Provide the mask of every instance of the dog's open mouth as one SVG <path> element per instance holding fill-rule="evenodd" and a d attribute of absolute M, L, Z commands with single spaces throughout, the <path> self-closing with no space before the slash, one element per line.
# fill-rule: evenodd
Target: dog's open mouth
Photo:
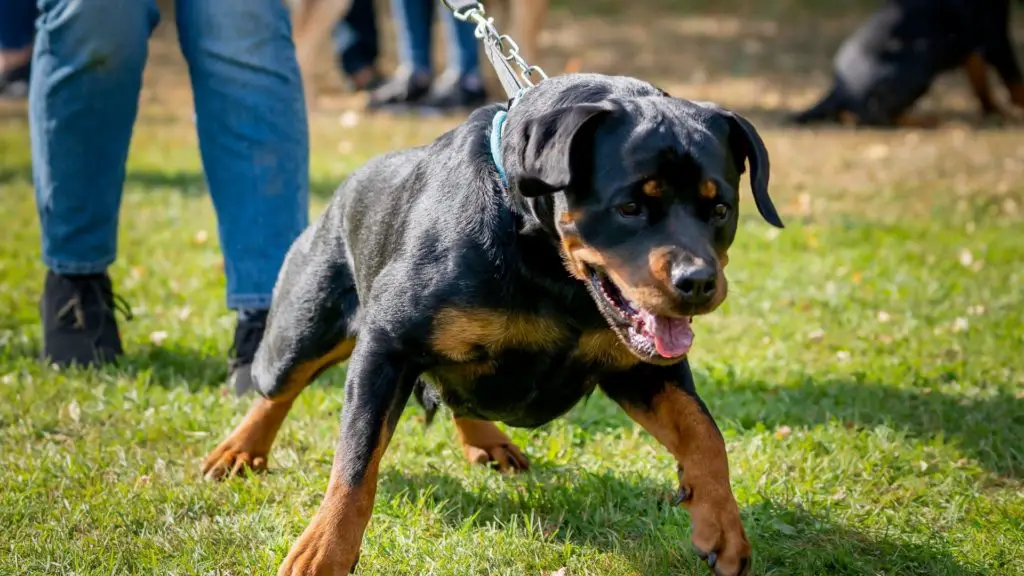
<path fill-rule="evenodd" d="M 625 331 L 627 341 L 640 356 L 652 358 L 677 359 L 687 354 L 692 345 L 694 336 L 691 326 L 692 317 L 670 317 L 653 313 L 629 300 L 608 276 L 596 269 L 589 268 L 590 279 L 595 292 L 599 294 L 604 301 L 607 308 L 614 312 Z"/>

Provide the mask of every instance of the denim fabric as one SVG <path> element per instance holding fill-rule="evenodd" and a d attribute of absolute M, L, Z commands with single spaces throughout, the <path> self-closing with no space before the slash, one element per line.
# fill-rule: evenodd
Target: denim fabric
<path fill-rule="evenodd" d="M 375 10 L 373 0 L 353 0 L 349 10 L 344 19 L 338 23 L 333 34 L 335 49 L 345 74 L 352 75 L 363 69 L 374 65 L 378 57 L 379 39 Z"/>
<path fill-rule="evenodd" d="M 202 162 L 218 219 L 227 280 L 227 305 L 232 308 L 268 308 L 276 277 L 288 248 L 308 223 L 308 138 L 306 114 L 286 6 L 279 0 L 177 0 L 176 13 L 180 45 L 189 67 Z M 41 0 L 29 107 L 37 207 L 42 227 L 43 260 L 53 271 L 70 275 L 104 271 L 115 259 L 118 217 L 128 148 L 137 111 L 148 37 L 160 18 L 154 0 Z"/>
<path fill-rule="evenodd" d="M 430 73 L 432 69 L 430 58 L 432 35 L 432 17 L 435 10 L 441 10 L 440 17 L 444 23 L 447 40 L 447 67 L 449 71 L 457 71 L 462 75 L 479 75 L 479 57 L 477 41 L 474 35 L 474 25 L 457 20 L 445 6 L 435 0 L 392 0 L 392 8 L 396 21 L 396 30 L 401 63 L 418 73 Z"/>
<path fill-rule="evenodd" d="M 0 0 L 0 50 L 15 50 L 24 48 L 32 42 L 35 30 L 34 23 L 37 15 L 36 0 Z"/>

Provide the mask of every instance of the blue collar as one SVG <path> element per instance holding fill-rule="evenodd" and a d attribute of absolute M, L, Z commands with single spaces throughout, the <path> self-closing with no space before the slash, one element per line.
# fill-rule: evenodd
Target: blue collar
<path fill-rule="evenodd" d="M 504 123 L 508 113 L 504 109 L 497 112 L 492 121 L 490 140 L 490 153 L 496 169 L 502 181 L 507 189 L 508 183 L 501 152 L 501 143 Z"/>
<path fill-rule="evenodd" d="M 490 137 L 490 153 L 496 169 L 502 181 L 506 188 L 508 187 L 508 181 L 504 166 L 501 150 L 501 145 L 503 133 L 503 127 L 509 111 L 516 105 L 528 88 L 522 88 L 510 99 L 507 110 L 501 110 L 496 113 L 492 121 Z"/>

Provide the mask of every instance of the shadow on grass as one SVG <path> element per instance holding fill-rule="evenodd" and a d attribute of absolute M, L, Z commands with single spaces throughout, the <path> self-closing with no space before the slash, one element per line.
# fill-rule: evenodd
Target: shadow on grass
<path fill-rule="evenodd" d="M 837 420 L 850 428 L 870 428 L 886 426 L 915 438 L 926 440 L 938 439 L 955 446 L 992 473 L 1009 478 L 1024 478 L 1024 402 L 1007 393 L 991 393 L 974 397 L 941 393 L 942 382 L 926 380 L 909 387 L 899 387 L 890 384 L 850 379 L 820 379 L 808 374 L 788 385 L 779 385 L 756 380 L 718 381 L 711 383 L 706 375 L 698 373 L 696 377 L 699 392 L 718 422 L 744 429 L 751 429 L 761 426 L 771 429 L 781 426 L 809 427 Z M 611 404 L 602 402 L 600 406 L 574 410 L 565 417 L 573 424 L 591 433 L 635 426 L 631 419 Z"/>
<path fill-rule="evenodd" d="M 203 171 L 188 171 L 182 170 L 174 171 L 130 170 L 126 176 L 125 187 L 142 190 L 171 189 L 188 196 L 203 195 L 208 193 Z M 32 166 L 28 163 L 0 167 L 0 186 L 8 184 L 20 183 L 32 186 Z M 315 198 L 324 199 L 330 198 L 343 179 L 344 175 L 335 180 L 317 179 L 310 180 L 310 195 Z"/>
<path fill-rule="evenodd" d="M 133 346 L 126 350 L 126 354 L 118 359 L 117 364 L 96 369 L 106 374 L 135 380 L 142 379 L 150 384 L 166 388 L 186 387 L 191 391 L 218 387 L 225 384 L 227 376 L 227 359 L 222 356 L 211 355 L 201 351 L 178 346 Z M 18 362 L 41 363 L 41 343 L 34 339 L 9 341 L 0 355 L 0 362 L 11 364 Z M 75 368 L 81 371 L 94 370 Z"/>
<path fill-rule="evenodd" d="M 428 509 L 443 511 L 443 522 L 453 530 L 490 523 L 505 525 L 513 520 L 540 525 L 548 541 L 592 547 L 624 557 L 638 574 L 706 573 L 699 559 L 690 551 L 688 514 L 665 503 L 672 487 L 636 477 L 626 479 L 612 474 L 581 474 L 566 482 L 564 470 L 545 469 L 541 463 L 527 478 L 526 497 L 518 497 L 524 491 L 470 492 L 458 481 L 443 475 L 388 471 L 381 474 L 378 499 L 406 498 Z M 779 507 L 769 501 L 743 509 L 744 524 L 755 551 L 754 574 L 816 575 L 825 574 L 938 574 L 972 576 L 984 573 L 961 563 L 948 552 L 939 548 L 860 532 L 797 508 Z"/>
<path fill-rule="evenodd" d="M 718 418 L 730 420 L 747 429 L 762 424 L 770 429 L 779 426 L 811 426 L 837 420 L 851 427 L 868 428 L 886 426 L 920 439 L 941 439 L 956 446 L 991 472 L 1013 478 L 1024 478 L 1024 446 L 1019 439 L 1024 438 L 1024 403 L 1005 392 L 976 397 L 946 394 L 940 391 L 941 382 L 923 382 L 914 387 L 899 387 L 884 383 L 849 380 L 822 380 L 806 377 L 794 385 L 778 386 L 758 381 L 736 382 L 705 398 Z"/>

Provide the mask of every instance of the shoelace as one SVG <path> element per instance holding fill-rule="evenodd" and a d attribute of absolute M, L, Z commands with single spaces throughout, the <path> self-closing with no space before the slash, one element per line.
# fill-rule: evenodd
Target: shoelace
<path fill-rule="evenodd" d="M 72 312 L 75 321 L 73 325 L 74 329 L 83 329 L 85 325 L 85 311 L 80 290 L 78 283 L 67 281 L 72 285 L 74 294 L 68 301 L 57 313 L 58 319 L 63 321 Z M 87 284 L 94 290 L 99 299 L 101 306 L 113 312 L 120 312 L 127 321 L 133 320 L 134 316 L 129 303 L 121 296 L 111 293 L 110 298 L 112 308 L 108 307 L 105 291 L 101 288 L 97 281 L 91 281 Z"/>

